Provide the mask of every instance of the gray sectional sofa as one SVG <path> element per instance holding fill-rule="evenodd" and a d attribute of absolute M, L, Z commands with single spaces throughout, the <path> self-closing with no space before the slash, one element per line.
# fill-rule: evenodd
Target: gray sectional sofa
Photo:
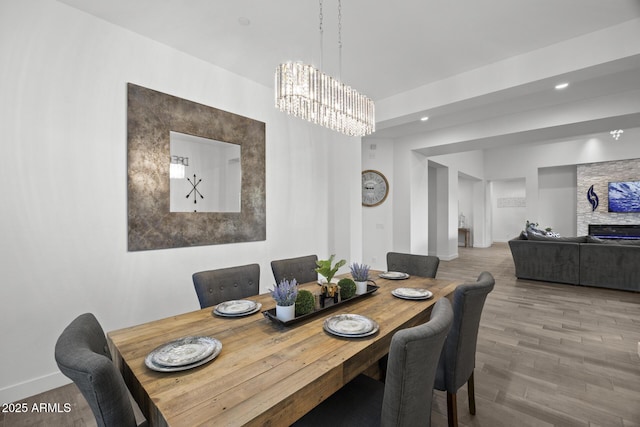
<path fill-rule="evenodd" d="M 550 237 L 524 232 L 509 242 L 517 277 L 521 279 L 528 279 L 625 290 L 640 292 L 640 240 L 603 240 L 591 236 L 571 237 Z"/>

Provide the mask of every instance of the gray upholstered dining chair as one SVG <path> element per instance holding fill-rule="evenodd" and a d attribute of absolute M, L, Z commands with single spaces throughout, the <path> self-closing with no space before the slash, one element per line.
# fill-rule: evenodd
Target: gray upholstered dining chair
<path fill-rule="evenodd" d="M 193 283 L 201 308 L 211 307 L 225 301 L 240 299 L 259 294 L 260 267 L 259 264 L 251 264 L 247 265 L 197 272 L 192 275 Z"/>
<path fill-rule="evenodd" d="M 440 259 L 436 256 L 426 255 L 419 255 L 393 252 L 389 252 L 387 255 L 387 270 L 392 271 L 403 272 L 412 275 L 423 277 L 435 278 L 439 264 Z"/>
<path fill-rule="evenodd" d="M 290 280 L 295 278 L 298 283 L 304 283 L 316 281 L 318 277 L 317 273 L 314 269 L 318 267 L 316 263 L 318 259 L 317 255 L 309 255 L 306 256 L 277 260 L 271 262 L 271 266 L 276 283 L 280 283 L 283 279 Z"/>
<path fill-rule="evenodd" d="M 466 382 L 468 386 L 468 397 L 470 414 L 475 415 L 474 373 L 477 338 L 480 320 L 485 300 L 494 287 L 495 281 L 492 275 L 488 272 L 482 272 L 476 282 L 460 285 L 455 290 L 453 296 L 453 303 L 454 321 L 443 348 L 439 361 L 434 388 L 438 390 L 447 392 L 447 413 L 450 427 L 457 426 L 457 404 L 456 393 Z"/>
<path fill-rule="evenodd" d="M 93 314 L 86 313 L 76 317 L 63 331 L 55 344 L 55 360 L 62 373 L 73 380 L 87 401 L 92 410 L 99 427 L 147 426 L 147 422 L 139 408 L 133 399 L 120 373 L 112 362 L 103 329 Z"/>
<path fill-rule="evenodd" d="M 450 301 L 444 297 L 434 305 L 430 321 L 423 324 L 398 331 L 393 335 L 390 347 L 388 369 L 385 383 L 361 374 L 296 422 L 293 426 L 408 426 L 430 426 L 433 389 L 436 367 L 446 336 L 452 324 L 453 316 Z"/>

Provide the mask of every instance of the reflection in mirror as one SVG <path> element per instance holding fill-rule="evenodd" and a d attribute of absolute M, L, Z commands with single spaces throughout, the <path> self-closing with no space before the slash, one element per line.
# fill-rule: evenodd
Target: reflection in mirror
<path fill-rule="evenodd" d="M 218 141 L 177 132 L 170 131 L 170 162 L 168 162 L 170 170 L 170 212 L 240 212 L 241 204 L 241 180 L 240 145 Z"/>

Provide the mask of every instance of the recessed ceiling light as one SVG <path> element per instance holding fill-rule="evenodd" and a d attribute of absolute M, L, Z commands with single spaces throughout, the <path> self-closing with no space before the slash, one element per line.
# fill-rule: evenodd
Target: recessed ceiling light
<path fill-rule="evenodd" d="M 425 121 L 429 120 L 429 117 L 428 116 L 424 116 L 420 118 L 421 121 Z"/>
<path fill-rule="evenodd" d="M 561 83 L 556 85 L 555 88 L 557 90 L 561 90 L 567 88 L 569 85 L 569 83 L 568 83 L 564 82 L 566 83 Z"/>

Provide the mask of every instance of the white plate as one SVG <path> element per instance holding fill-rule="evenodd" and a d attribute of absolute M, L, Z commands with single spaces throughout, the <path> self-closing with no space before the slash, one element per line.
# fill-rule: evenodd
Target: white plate
<path fill-rule="evenodd" d="M 326 331 L 335 335 L 343 337 L 361 337 L 370 335 L 376 333 L 379 328 L 378 324 L 370 318 L 355 314 L 341 314 L 326 319 L 323 326 Z"/>
<path fill-rule="evenodd" d="M 400 280 L 409 278 L 410 277 L 407 273 L 390 271 L 388 272 L 384 272 L 379 274 L 379 277 L 386 279 L 396 280 Z"/>
<path fill-rule="evenodd" d="M 392 295 L 396 296 L 396 297 L 405 299 L 422 300 L 431 298 L 433 296 L 432 292 L 426 289 L 412 288 L 398 288 L 391 291 Z"/>
<path fill-rule="evenodd" d="M 253 301 L 249 300 L 231 300 L 219 304 L 214 308 L 217 312 L 223 315 L 235 315 L 247 313 L 251 311 L 255 310 L 257 304 Z"/>
<path fill-rule="evenodd" d="M 220 312 L 216 307 L 213 311 L 213 314 L 224 317 L 241 317 L 250 315 L 259 312 L 262 306 L 262 304 L 260 303 L 256 303 L 255 308 L 247 312 L 243 312 L 234 314 L 228 313 L 230 314 Z"/>
<path fill-rule="evenodd" d="M 149 354 L 148 358 L 156 365 L 167 367 L 179 367 L 194 364 L 207 358 L 214 353 L 220 341 L 212 338 L 196 336 L 189 336 L 173 341 L 163 345 L 155 349 Z"/>
<path fill-rule="evenodd" d="M 146 366 L 150 369 L 161 372 L 175 372 L 182 371 L 194 368 L 205 364 L 216 358 L 220 352 L 222 348 L 221 342 L 213 338 L 212 340 L 216 341 L 216 346 L 212 354 L 202 360 L 187 365 L 170 367 L 157 364 L 152 359 L 152 355 L 150 354 L 146 357 L 145 362 Z"/>

